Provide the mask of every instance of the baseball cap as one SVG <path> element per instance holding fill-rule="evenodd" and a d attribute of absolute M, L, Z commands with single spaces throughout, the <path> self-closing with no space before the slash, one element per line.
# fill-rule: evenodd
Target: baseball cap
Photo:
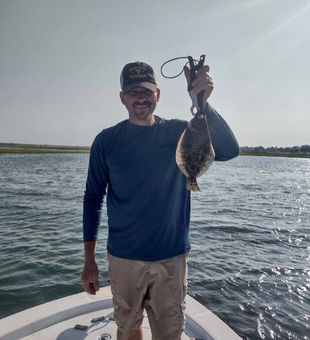
<path fill-rule="evenodd" d="M 156 93 L 157 85 L 157 77 L 152 67 L 146 63 L 137 61 L 137 62 L 128 63 L 124 67 L 121 73 L 120 81 L 122 90 L 125 94 L 135 88 L 142 87 L 150 90 Z"/>

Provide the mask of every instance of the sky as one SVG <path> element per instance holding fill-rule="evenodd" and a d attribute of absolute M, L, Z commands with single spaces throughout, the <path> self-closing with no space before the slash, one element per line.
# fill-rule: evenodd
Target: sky
<path fill-rule="evenodd" d="M 149 63 L 157 73 L 161 96 L 155 114 L 165 118 L 191 119 L 190 107 L 191 101 L 188 95 L 184 75 L 170 81 L 160 76 L 160 67 L 167 60 L 176 57 L 190 55 L 197 59 L 204 53 L 215 87 L 209 102 L 219 112 L 232 128 L 241 146 L 290 146 L 310 144 L 310 4 L 309 0 L 146 0 L 0 0 L 0 142 L 64 145 L 89 146 L 101 130 L 128 118 L 127 112 L 119 99 L 120 86 L 119 79 L 121 69 L 126 63 L 139 60 Z M 181 61 L 166 66 L 165 72 L 172 75 L 180 71 L 186 61 Z"/>

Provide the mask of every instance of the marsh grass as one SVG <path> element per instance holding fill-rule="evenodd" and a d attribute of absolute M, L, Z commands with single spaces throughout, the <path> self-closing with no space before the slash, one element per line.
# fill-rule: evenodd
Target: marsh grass
<path fill-rule="evenodd" d="M 90 148 L 89 147 L 71 146 L 65 146 L 43 145 L 21 144 L 0 143 L 0 154 L 31 154 L 64 153 L 85 153 L 89 152 Z"/>

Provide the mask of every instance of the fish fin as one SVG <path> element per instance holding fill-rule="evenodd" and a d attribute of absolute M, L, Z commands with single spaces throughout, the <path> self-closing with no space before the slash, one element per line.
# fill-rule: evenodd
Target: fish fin
<path fill-rule="evenodd" d="M 186 165 L 183 158 L 183 154 L 182 145 L 185 133 L 185 130 L 184 130 L 178 142 L 175 156 L 177 165 L 185 176 L 188 177 L 188 173 L 186 169 Z"/>
<path fill-rule="evenodd" d="M 182 146 L 183 140 L 185 133 L 185 132 L 184 130 L 180 137 L 177 145 L 176 152 L 176 156 L 175 154 L 177 164 L 183 163 L 182 162 L 183 157 L 182 154 Z"/>
<path fill-rule="evenodd" d="M 189 179 L 188 177 L 187 181 L 186 188 L 191 191 L 193 192 L 197 192 L 201 191 L 198 185 L 196 178 Z"/>
<path fill-rule="evenodd" d="M 188 173 L 184 164 L 178 164 L 179 169 L 180 169 L 185 176 L 188 177 Z"/>

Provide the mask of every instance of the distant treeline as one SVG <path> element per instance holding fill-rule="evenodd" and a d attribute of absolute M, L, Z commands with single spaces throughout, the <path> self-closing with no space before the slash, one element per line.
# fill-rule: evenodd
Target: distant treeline
<path fill-rule="evenodd" d="M 279 147 L 275 146 L 264 148 L 263 146 L 251 147 L 246 146 L 244 147 L 240 147 L 240 151 L 243 152 L 261 152 L 280 153 L 302 153 L 302 154 L 306 153 L 310 153 L 310 145 L 301 145 L 303 146 L 283 147 Z"/>
<path fill-rule="evenodd" d="M 264 148 L 263 146 L 253 147 L 244 146 L 246 147 L 240 147 L 240 154 L 243 155 L 264 156 L 287 157 L 289 157 L 310 158 L 310 145 L 301 145 L 303 146 L 283 147 L 276 147 L 276 146 Z"/>

